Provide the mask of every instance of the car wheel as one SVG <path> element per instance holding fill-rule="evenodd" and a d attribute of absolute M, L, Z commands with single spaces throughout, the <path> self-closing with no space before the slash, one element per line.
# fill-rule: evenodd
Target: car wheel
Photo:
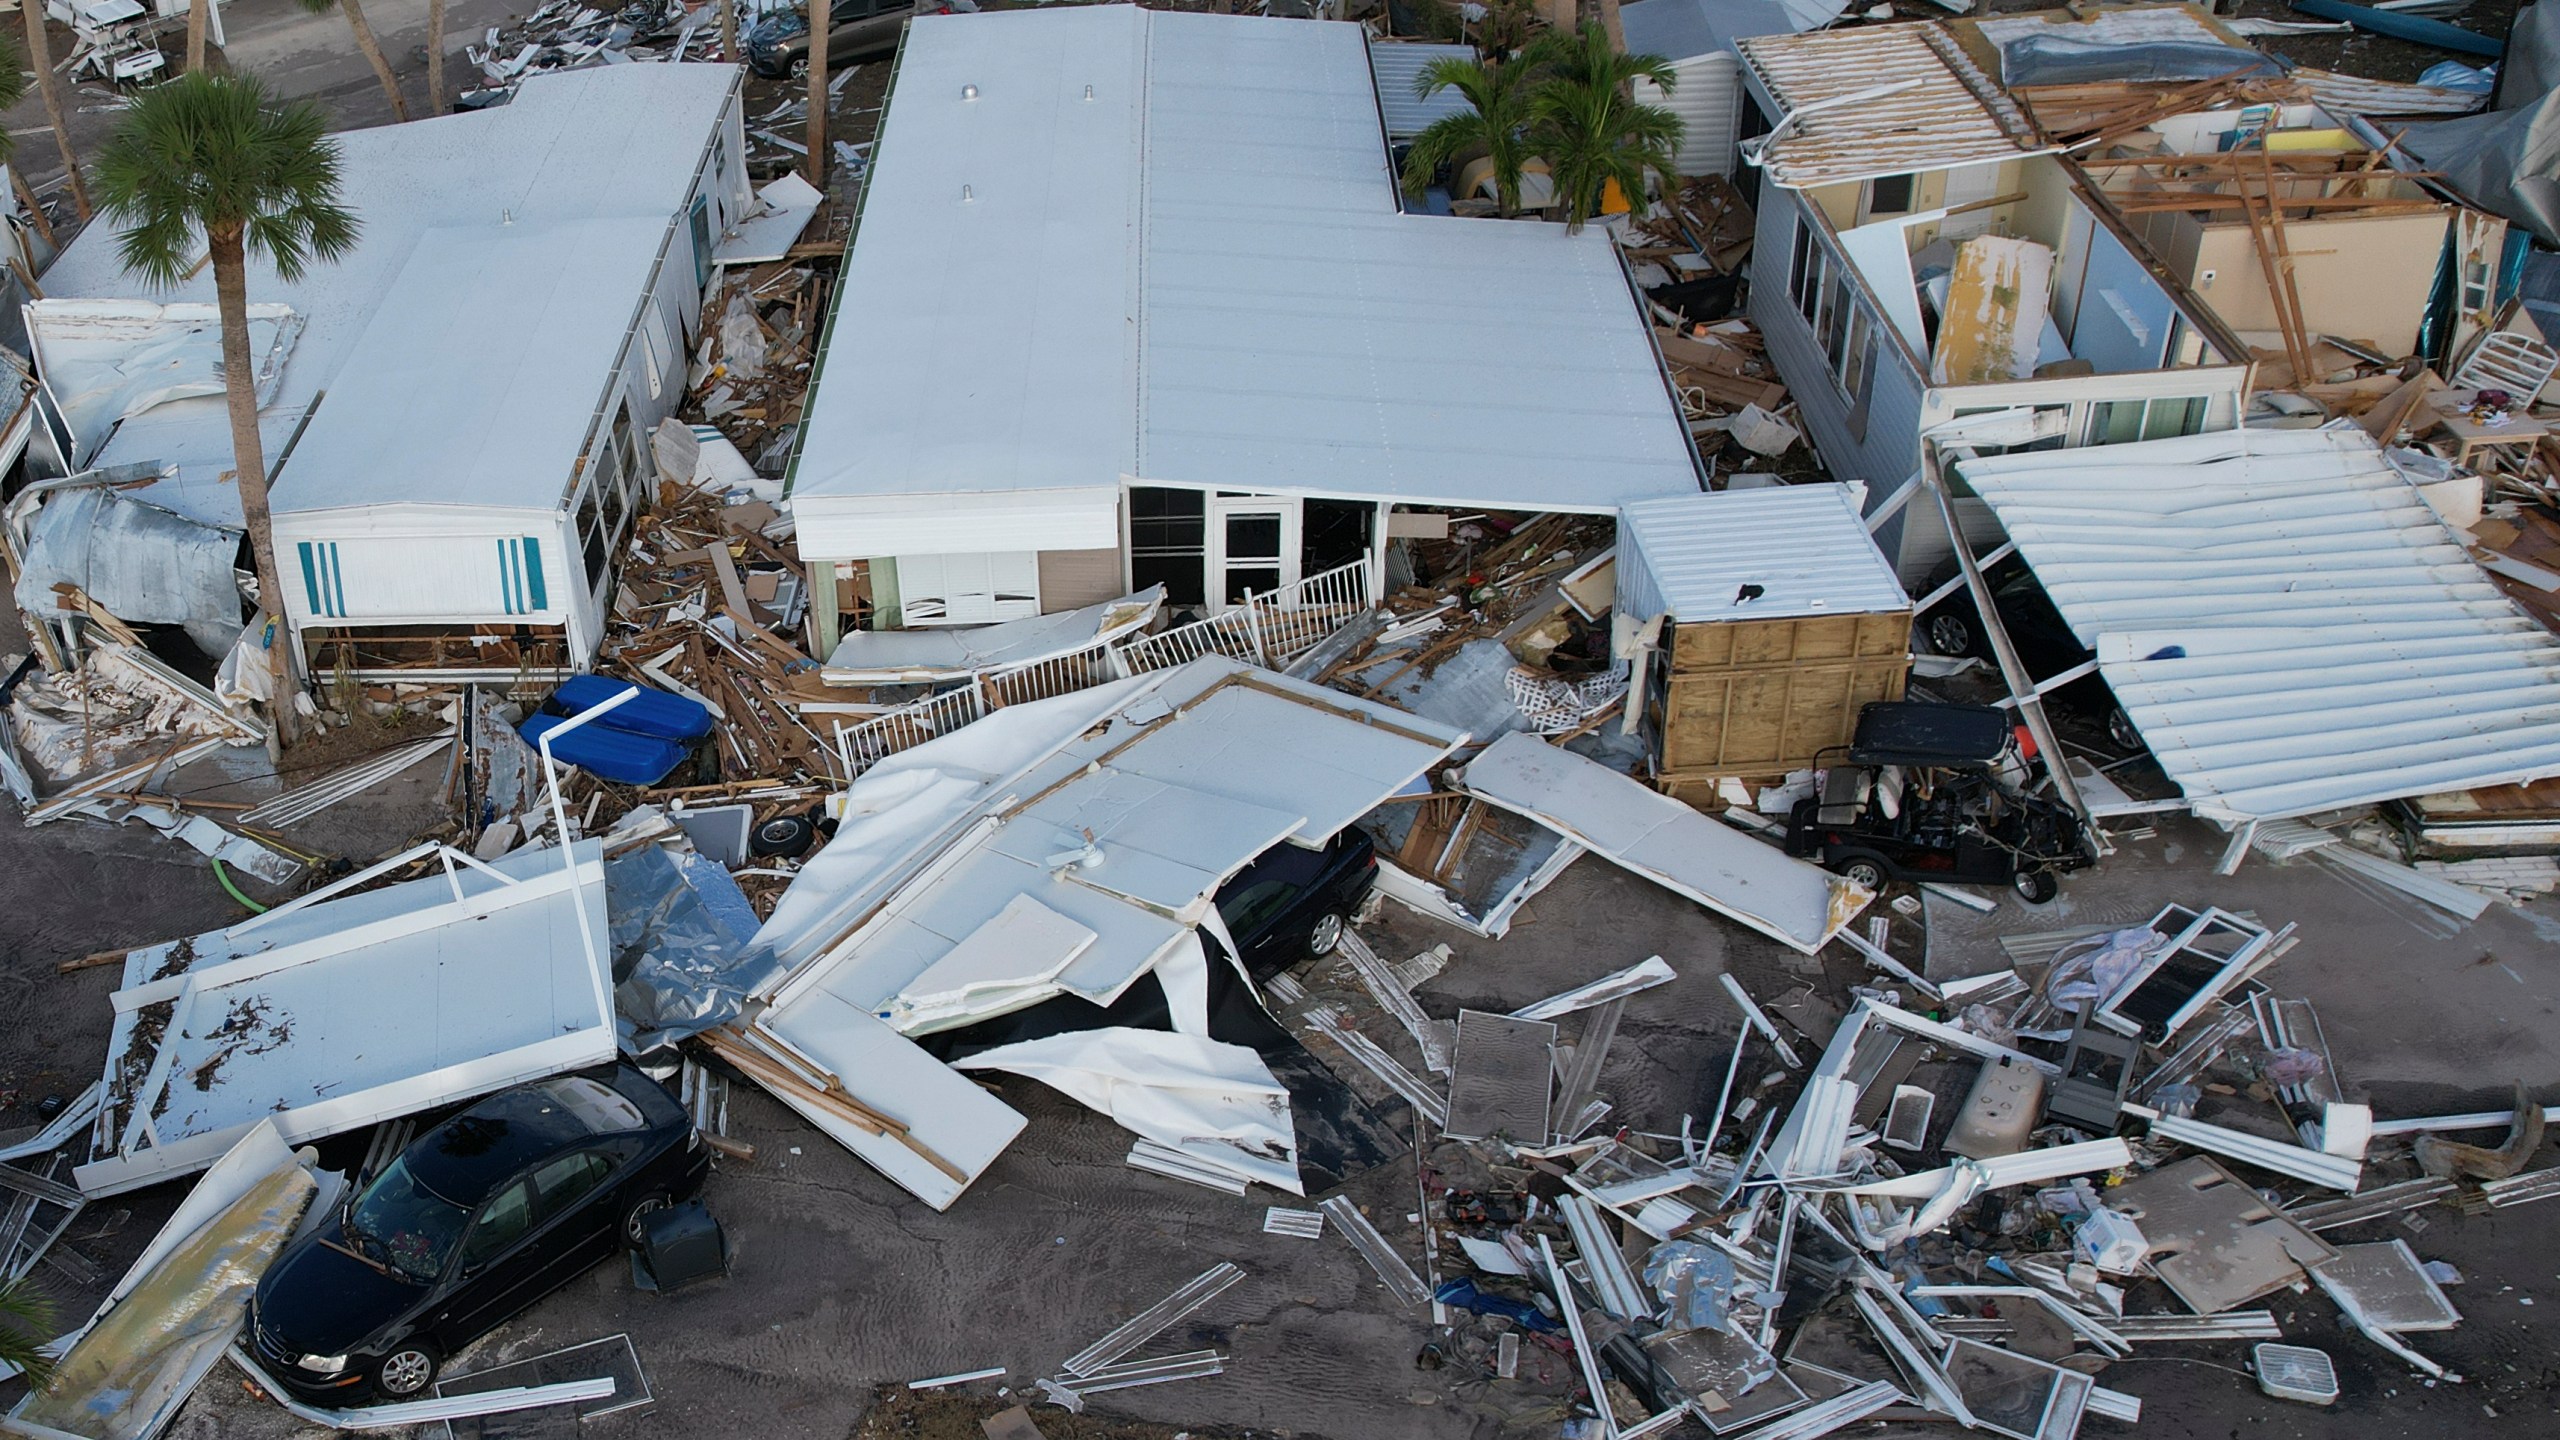
<path fill-rule="evenodd" d="M 2022 899 L 2031 904 L 2043 905 L 2052 901 L 2059 894 L 2059 882 L 2049 870 L 2037 869 L 2021 872 L 2012 878 L 2012 886 Z"/>
<path fill-rule="evenodd" d="M 1942 656 L 1959 657 L 1972 654 L 1974 646 L 1974 626 L 1965 616 L 1955 613 L 1942 613 L 1930 618 L 1925 625 L 1925 636 L 1932 650 Z"/>
<path fill-rule="evenodd" d="M 1318 958 L 1330 955 L 1339 947 L 1344 933 L 1345 918 L 1338 912 L 1327 912 L 1314 922 L 1308 935 L 1307 948 L 1310 955 Z"/>
<path fill-rule="evenodd" d="M 2118 749 L 2129 753 L 2140 752 L 2147 748 L 2139 731 L 2121 706 L 2112 706 L 2105 719 L 2105 730 L 2110 743 Z"/>
<path fill-rule="evenodd" d="M 788 67 L 786 79 L 795 82 L 802 82 L 806 79 L 808 68 L 807 57 L 803 55 L 792 60 Z"/>
<path fill-rule="evenodd" d="M 625 1243 L 635 1251 L 645 1243 L 648 1220 L 651 1215 L 670 1208 L 673 1199 L 665 1192 L 654 1192 L 634 1202 L 627 1212 L 622 1224 L 622 1232 Z"/>
<path fill-rule="evenodd" d="M 376 1387 L 384 1394 L 396 1398 L 408 1398 L 424 1392 L 435 1378 L 440 1363 L 436 1352 L 423 1341 L 402 1344 L 380 1361 L 375 1372 Z"/>
<path fill-rule="evenodd" d="M 1867 890 L 1880 893 L 1890 880 L 1885 867 L 1880 861 L 1866 857 L 1858 857 L 1846 860 L 1835 867 L 1836 873 Z"/>

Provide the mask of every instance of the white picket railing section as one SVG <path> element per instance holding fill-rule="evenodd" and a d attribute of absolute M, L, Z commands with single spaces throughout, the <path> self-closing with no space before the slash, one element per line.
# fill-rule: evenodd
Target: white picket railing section
<path fill-rule="evenodd" d="M 1368 564 L 1364 560 L 1313 576 L 1269 594 L 1255 596 L 1221 614 L 1127 641 L 1099 641 L 1074 652 L 973 675 L 968 683 L 835 731 L 839 761 L 849 779 L 878 761 L 977 720 L 1000 706 L 1068 694 L 1113 680 L 1175 667 L 1212 653 L 1267 668 L 1283 668 L 1371 607 Z"/>

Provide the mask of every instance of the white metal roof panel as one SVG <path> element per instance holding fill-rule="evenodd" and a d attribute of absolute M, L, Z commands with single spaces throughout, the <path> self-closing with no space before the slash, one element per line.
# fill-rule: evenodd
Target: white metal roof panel
<path fill-rule="evenodd" d="M 589 955 L 579 911 L 600 945 L 608 927 L 599 850 L 593 841 L 580 843 L 575 885 L 557 850 L 532 852 L 497 863 L 511 884 L 468 868 L 278 914 L 276 919 L 134 952 L 111 1035 L 106 1080 L 119 1148 L 75 1172 L 84 1193 L 103 1195 L 205 1167 L 260 1119 L 273 1116 L 289 1144 L 318 1139 L 371 1122 L 613 1058 L 616 1038 L 604 954 Z M 135 1103 L 152 1112 L 137 1125 Z"/>
<path fill-rule="evenodd" d="M 2008 159 L 2042 151 L 2021 111 L 1934 23 L 1920 22 L 1740 39 L 1734 45 L 1744 64 L 1784 113 L 1760 159 L 1776 184 L 1793 189 Z"/>
<path fill-rule="evenodd" d="M 1637 0 L 1623 6 L 1620 13 L 1627 51 L 1637 54 L 1657 54 L 1674 61 L 1727 52 L 1733 40 L 1757 35 L 1789 33 L 1817 28 L 1837 18 L 1847 8 L 1843 0 Z"/>
<path fill-rule="evenodd" d="M 1632 612 L 1646 617 L 1667 612 L 1679 623 L 1902 611 L 1912 603 L 1860 518 L 1863 487 L 1834 482 L 1713 492 L 1633 503 L 1622 510 L 1619 587 Z"/>
<path fill-rule="evenodd" d="M 275 504 L 289 513 L 407 503 L 549 512 L 559 505 L 574 472 L 604 379 L 611 374 L 664 238 L 664 217 L 633 216 L 553 223 L 439 227 L 423 232 L 343 363 L 277 485 Z"/>
<path fill-rule="evenodd" d="M 793 503 L 822 518 L 839 497 L 1064 489 L 1123 481 L 1518 508 L 1606 510 L 1626 500 L 1695 490 L 1695 459 L 1610 240 L 1596 229 L 1399 214 L 1363 37 L 1354 25 L 1099 7 L 918 18 L 909 37 L 793 488 Z"/>
<path fill-rule="evenodd" d="M 1436 60 L 1472 61 L 1477 57 L 1473 45 L 1381 41 L 1370 44 L 1370 58 L 1378 105 L 1390 143 L 1409 142 L 1441 117 L 1469 112 L 1472 106 L 1453 88 L 1444 88 L 1426 97 L 1417 93 L 1421 73 Z"/>
<path fill-rule="evenodd" d="M 2103 676 L 2167 773 L 2199 813 L 2224 819 L 2278 818 L 2409 795 L 2519 782 L 2560 774 L 2560 644 L 2481 572 L 2460 540 L 2356 428 L 2316 431 L 2233 431 L 2143 443 L 1962 461 L 1958 473 L 1992 509 L 2076 635 L 2095 650 Z"/>
<path fill-rule="evenodd" d="M 1816 953 L 1874 898 L 1873 894 L 1616 771 L 1525 732 L 1504 735 L 1466 765 L 1461 782 L 1468 793 L 1545 826 L 1630 871 L 1807 954 Z"/>
<path fill-rule="evenodd" d="M 735 67 L 709 64 L 631 64 L 530 76 L 511 103 L 493 109 L 332 134 L 341 151 L 340 199 L 363 227 L 353 253 L 287 284 L 255 257 L 247 270 L 250 300 L 283 303 L 307 321 L 261 427 L 271 432 L 279 416 L 297 417 L 334 378 L 423 234 L 444 226 L 514 223 L 528 226 L 609 216 L 653 216 L 664 226 L 681 207 L 738 79 Z M 110 445 L 111 458 L 229 469 L 231 456 L 221 397 L 204 397 L 166 404 L 129 420 Z M 156 292 L 122 268 L 115 224 L 87 227 L 43 276 L 48 297 L 214 301 L 209 267 L 170 292 Z M 448 298 L 494 335 L 514 318 L 465 295 Z M 385 450 L 421 438 L 400 420 L 407 408 L 383 416 Z M 300 503 L 290 467 L 273 497 L 279 514 Z M 606 380 L 600 365 L 579 408 L 583 419 Z M 270 462 L 281 449 L 269 439 Z"/>

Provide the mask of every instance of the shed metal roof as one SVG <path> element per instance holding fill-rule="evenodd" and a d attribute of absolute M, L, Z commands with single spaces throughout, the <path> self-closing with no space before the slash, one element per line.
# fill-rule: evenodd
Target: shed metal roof
<path fill-rule="evenodd" d="M 1957 472 L 1992 509 L 2074 633 L 2093 650 L 2116 698 L 2197 812 L 2220 819 L 2281 818 L 2397 797 L 2522 782 L 2560 773 L 2560 643 L 2482 574 L 2463 544 L 2359 429 L 2234 431 L 2131 444 L 1960 461 Z"/>
<path fill-rule="evenodd" d="M 1390 143 L 1409 141 L 1443 116 L 1468 113 L 1471 105 L 1454 88 L 1444 88 L 1426 97 L 1416 94 L 1420 73 L 1436 60 L 1473 61 L 1478 54 L 1472 45 L 1405 42 L 1372 42 L 1370 52 L 1377 102 Z"/>
<path fill-rule="evenodd" d="M 1793 189 L 2017 158 L 2042 151 L 2023 113 L 1937 24 L 1926 22 L 1745 38 L 1734 42 L 1745 67 L 1784 113 L 1758 158 L 1776 184 Z"/>
<path fill-rule="evenodd" d="M 1100 6 L 919 18 L 911 24 L 791 494 L 803 511 L 888 495 L 1051 490 L 1136 482 L 1515 508 L 1606 511 L 1627 500 L 1696 489 L 1695 458 L 1610 239 L 1595 228 L 1400 214 L 1359 26 Z"/>
<path fill-rule="evenodd" d="M 1622 510 L 1618 588 L 1630 612 L 1645 616 L 1668 612 L 1679 623 L 1906 611 L 1912 602 L 1860 518 L 1864 487 L 1836 482 L 1722 491 L 1633 503 Z M 1747 586 L 1760 592 L 1743 599 Z"/>

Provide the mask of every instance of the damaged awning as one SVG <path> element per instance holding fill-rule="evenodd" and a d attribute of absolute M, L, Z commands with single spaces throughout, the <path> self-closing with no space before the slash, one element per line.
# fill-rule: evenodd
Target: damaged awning
<path fill-rule="evenodd" d="M 202 653 L 217 657 L 230 647 L 242 627 L 243 598 L 235 576 L 242 532 L 206 524 L 117 489 L 111 476 L 102 475 L 92 483 L 69 482 L 44 498 L 21 541 L 15 595 L 19 607 L 33 617 L 52 618 L 73 612 L 64 604 L 63 587 L 73 588 L 126 623 L 180 625 Z"/>
<path fill-rule="evenodd" d="M 84 1194 L 108 1195 L 204 1168 L 254 1125 L 270 1116 L 289 1145 L 615 1058 L 616 1049 L 600 847 L 593 840 L 576 845 L 574 872 L 556 849 L 529 851 L 488 864 L 439 846 L 423 845 L 328 888 L 224 930 L 130 952 L 114 1004 L 99 1157 L 73 1172 Z M 339 891 L 430 856 L 440 865 L 429 877 L 343 897 Z"/>
<path fill-rule="evenodd" d="M 2311 431 L 2240 430 L 2131 444 L 1961 460 L 1955 471 L 1992 510 L 2166 772 L 2198 814 L 2227 821 L 2281 818 L 2412 795 L 2522 782 L 2560 773 L 2560 643 L 2482 573 L 2463 543 L 2359 428 Z"/>
<path fill-rule="evenodd" d="M 914 629 L 899 631 L 858 630 L 847 635 L 822 668 L 823 679 L 836 686 L 936 682 L 1017 669 L 1075 654 L 1140 630 L 1155 618 L 1165 598 L 1160 584 L 1126 597 L 1078 609 L 979 627 Z"/>
<path fill-rule="evenodd" d="M 1715 820 L 1620 773 L 1528 734 L 1513 733 L 1496 742 L 1464 768 L 1465 792 L 1542 824 L 1596 854 L 1806 954 L 1817 952 L 1873 899 L 1872 893 Z"/>

